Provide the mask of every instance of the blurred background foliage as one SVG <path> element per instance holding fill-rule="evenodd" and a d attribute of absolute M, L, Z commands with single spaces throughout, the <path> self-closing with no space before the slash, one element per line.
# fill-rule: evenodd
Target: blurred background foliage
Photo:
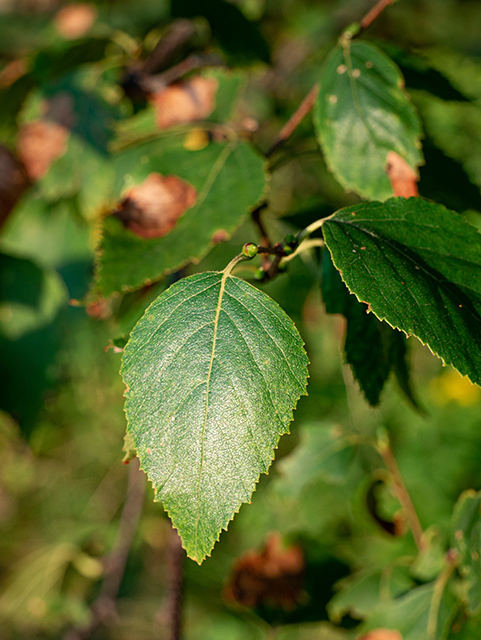
<path fill-rule="evenodd" d="M 85 297 L 92 282 L 94 251 L 113 180 L 112 148 L 152 135 L 155 117 L 144 93 L 137 96 L 132 76 L 175 19 L 187 18 L 192 26 L 190 39 L 168 61 L 166 69 L 192 55 L 214 55 L 224 64 L 237 70 L 235 123 L 259 151 L 265 151 L 319 76 L 322 62 L 344 27 L 363 16 L 373 3 L 369 0 L 135 0 L 108 0 L 73 6 L 58 0 L 0 0 L 0 209 L 4 223 L 0 238 L 0 352 L 2 375 L 0 390 L 0 636 L 6 640 L 62 638 L 73 628 L 89 624 L 106 569 L 105 559 L 115 546 L 131 467 L 120 465 L 125 426 L 119 352 L 106 346 L 121 344 L 139 316 L 166 283 L 83 307 L 68 303 Z M 255 639 L 342 640 L 359 636 L 355 627 L 379 605 L 380 594 L 386 601 L 435 578 L 450 540 L 452 509 L 464 489 L 481 490 L 481 390 L 442 364 L 415 340 L 410 340 L 413 385 L 424 414 L 409 405 L 391 380 L 377 409 L 367 405 L 342 358 L 343 318 L 325 314 L 319 291 L 320 263 L 313 257 L 291 261 L 289 271 L 264 287 L 296 321 L 311 356 L 309 398 L 301 398 L 290 435 L 282 439 L 271 474 L 263 476 L 250 506 L 245 504 L 203 567 L 185 561 L 184 633 L 187 640 Z M 474 0 L 400 0 L 381 15 L 366 35 L 399 64 L 424 126 L 425 166 L 421 168 L 420 193 L 466 215 L 479 228 L 481 217 L 481 4 Z M 124 640 L 168 638 L 172 530 L 148 486 L 117 598 L 117 615 L 93 631 L 92 638 Z M 270 205 L 264 220 L 275 240 L 359 198 L 343 191 L 327 170 L 308 118 L 270 162 Z M 429 542 L 429 552 L 408 570 L 417 553 L 381 457 L 371 445 L 380 428 L 388 432 L 398 463 Z M 301 549 L 290 558 L 302 580 L 265 596 L 239 558 L 245 551 L 263 549 L 279 564 L 283 549 Z M 229 241 L 218 244 L 199 264 L 185 268 L 180 275 L 224 267 L 245 241 L 258 241 L 258 228 L 246 220 Z M 42 117 L 54 128 L 36 133 L 36 146 L 25 145 L 27 126 Z M 479 638 L 475 619 L 470 629 L 452 638 Z M 199 144 L 191 127 L 183 144 Z M 24 160 L 28 174 L 11 154 L 16 151 Z M 61 136 L 66 117 L 69 136 Z M 232 99 L 225 84 L 226 105 Z"/>

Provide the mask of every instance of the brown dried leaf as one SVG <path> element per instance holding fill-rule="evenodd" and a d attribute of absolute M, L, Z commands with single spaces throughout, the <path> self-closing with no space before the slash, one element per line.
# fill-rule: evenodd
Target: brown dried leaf
<path fill-rule="evenodd" d="M 295 608 L 301 597 L 305 563 L 302 550 L 298 544 L 284 549 L 280 534 L 276 532 L 269 535 L 266 541 L 265 547 L 262 552 L 251 551 L 244 554 L 234 564 L 232 577 L 225 591 L 226 599 L 235 601 L 247 607 L 256 607 L 260 605 L 266 605 L 288 610 Z"/>
<path fill-rule="evenodd" d="M 419 195 L 417 187 L 417 183 L 418 177 L 416 171 L 399 155 L 393 151 L 387 153 L 387 159 L 386 171 L 391 182 L 394 195 L 407 198 Z"/>
<path fill-rule="evenodd" d="M 182 124 L 205 118 L 211 114 L 215 106 L 215 98 L 219 82 L 213 78 L 206 78 L 197 76 L 185 81 L 175 83 L 156 93 L 151 95 L 150 99 L 154 106 L 156 113 L 156 124 L 161 129 L 165 129 L 175 125 Z"/>
<path fill-rule="evenodd" d="M 402 634 L 396 630 L 391 630 L 383 628 L 379 628 L 371 631 L 359 638 L 359 640 L 403 640 Z"/>
<path fill-rule="evenodd" d="M 0 228 L 2 227 L 8 215 L 13 208 L 20 197 L 29 184 L 29 180 L 24 167 L 19 161 L 16 156 L 2 145 L 0 145 Z"/>
<path fill-rule="evenodd" d="M 195 204 L 197 197 L 196 189 L 190 184 L 174 175 L 164 176 L 158 173 L 151 173 L 143 183 L 129 190 L 125 198 L 121 203 L 115 214 L 123 223 L 125 227 L 143 238 L 157 238 L 167 235 L 175 226 L 179 218 L 190 208 Z"/>
<path fill-rule="evenodd" d="M 59 94 L 46 103 L 45 110 L 45 115 L 43 119 L 21 125 L 17 143 L 17 154 L 25 166 L 28 175 L 31 180 L 38 180 L 45 176 L 53 162 L 66 152 L 73 119 L 73 104 L 72 97 L 66 92 Z"/>
<path fill-rule="evenodd" d="M 64 38 L 70 40 L 80 38 L 87 34 L 93 26 L 97 16 L 97 10 L 95 6 L 85 3 L 78 3 L 65 6 L 58 11 L 54 19 L 54 23 L 57 30 Z"/>
<path fill-rule="evenodd" d="M 14 60 L 5 66 L 0 73 L 0 89 L 5 89 L 12 85 L 14 82 L 27 73 L 28 69 L 26 61 L 23 59 Z"/>

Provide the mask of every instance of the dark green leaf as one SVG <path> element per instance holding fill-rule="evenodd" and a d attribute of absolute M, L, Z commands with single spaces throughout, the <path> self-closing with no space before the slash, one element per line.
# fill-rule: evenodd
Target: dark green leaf
<path fill-rule="evenodd" d="M 128 429 L 134 440 L 138 456 L 156 491 L 156 499 L 163 502 L 181 536 L 188 555 L 200 563 L 209 554 L 219 535 L 243 503 L 249 500 L 260 475 L 269 468 L 279 437 L 287 431 L 294 407 L 306 388 L 307 360 L 299 334 L 292 322 L 268 296 L 241 280 L 221 272 L 206 272 L 182 280 L 174 285 L 151 305 L 133 331 L 124 351 L 122 374 L 127 385 L 126 410 L 129 422 Z"/>
<path fill-rule="evenodd" d="M 321 87 L 315 107 L 315 121 L 318 137 L 328 165 L 339 182 L 347 189 L 352 190 L 367 198 L 383 200 L 391 196 L 393 192 L 386 172 L 387 154 L 393 150 L 407 161 L 414 169 L 423 162 L 420 146 L 421 125 L 418 117 L 403 88 L 403 78 L 395 64 L 373 45 L 357 40 L 345 42 L 334 49 L 324 66 L 321 78 Z"/>
<path fill-rule="evenodd" d="M 198 16 L 203 16 L 208 20 L 214 36 L 227 54 L 232 57 L 234 61 L 246 61 L 250 62 L 260 60 L 268 63 L 270 58 L 269 46 L 254 23 L 248 20 L 237 6 L 223 0 L 204 0 L 200 3 L 195 0 L 172 0 L 172 11 L 175 16 L 191 18 Z"/>
<path fill-rule="evenodd" d="M 384 203 L 366 203 L 340 210 L 323 224 L 324 236 L 334 262 L 346 284 L 359 300 L 367 303 L 378 318 L 403 331 L 408 335 L 415 335 L 446 363 L 451 364 L 474 382 L 481 383 L 481 236 L 464 218 L 439 205 L 416 198 L 394 198 Z"/>
<path fill-rule="evenodd" d="M 374 314 L 368 312 L 367 306 L 359 301 L 349 290 L 343 282 L 338 270 L 334 267 L 329 252 L 323 252 L 322 293 L 327 313 L 334 314 L 342 314 L 347 320 L 344 348 L 346 361 L 351 366 L 353 373 L 369 403 L 374 406 L 379 404 L 381 392 L 391 372 L 393 370 L 402 389 L 411 401 L 415 404 L 410 384 L 408 366 L 406 360 L 406 340 L 402 333 L 379 321 Z"/>

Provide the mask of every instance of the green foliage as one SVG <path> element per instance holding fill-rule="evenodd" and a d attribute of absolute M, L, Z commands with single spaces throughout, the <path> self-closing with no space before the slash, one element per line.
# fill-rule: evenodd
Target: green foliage
<path fill-rule="evenodd" d="M 399 70 L 391 60 L 370 43 L 342 38 L 340 43 L 330 55 L 322 71 L 321 86 L 315 109 L 315 121 L 317 134 L 329 167 L 343 186 L 369 199 L 384 200 L 393 194 L 386 172 L 387 154 L 391 151 L 396 152 L 414 168 L 423 162 L 420 147 L 421 126 L 418 117 L 403 88 L 403 80 Z"/>
<path fill-rule="evenodd" d="M 174 285 L 151 305 L 135 328 L 125 348 L 122 371 L 127 387 L 126 411 L 137 454 L 156 491 L 156 499 L 163 502 L 189 556 L 200 563 L 210 552 L 221 531 L 225 528 L 242 503 L 249 500 L 260 474 L 268 470 L 280 436 L 287 431 L 297 399 L 306 391 L 307 360 L 299 334 L 290 320 L 272 300 L 245 282 L 227 273 L 207 273 L 185 279 Z"/>
<path fill-rule="evenodd" d="M 388 635 L 405 640 L 475 640 L 481 623 L 480 435 L 481 191 L 481 68 L 477 58 L 481 4 L 461 2 L 393 3 L 368 26 L 355 3 L 245 0 L 151 0 L 73 3 L 3 2 L 0 32 L 0 332 L 0 622 L 4 640 L 93 636 L 99 640 L 170 637 L 180 563 L 177 530 L 190 561 L 184 561 L 184 639 L 354 640 Z M 105 594 L 115 616 L 99 618 Z M 392 176 L 396 155 L 408 175 Z M 418 177 L 420 198 L 391 197 L 415 192 Z"/>
<path fill-rule="evenodd" d="M 391 199 L 384 204 L 368 203 L 342 210 L 326 221 L 323 227 L 326 243 L 333 256 L 333 260 L 351 291 L 361 300 L 367 303 L 378 317 L 409 335 L 415 335 L 446 363 L 452 364 L 464 375 L 468 375 L 473 382 L 480 383 L 481 353 L 478 348 L 481 327 L 480 308 L 481 280 L 481 239 L 476 229 L 459 216 L 441 206 L 415 198 L 407 199 Z"/>

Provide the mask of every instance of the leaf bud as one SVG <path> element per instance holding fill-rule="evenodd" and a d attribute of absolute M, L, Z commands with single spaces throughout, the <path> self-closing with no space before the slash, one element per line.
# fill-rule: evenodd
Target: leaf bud
<path fill-rule="evenodd" d="M 255 243 L 249 242 L 244 245 L 242 249 L 242 254 L 246 257 L 251 259 L 255 257 L 257 255 L 258 251 L 258 247 Z"/>

